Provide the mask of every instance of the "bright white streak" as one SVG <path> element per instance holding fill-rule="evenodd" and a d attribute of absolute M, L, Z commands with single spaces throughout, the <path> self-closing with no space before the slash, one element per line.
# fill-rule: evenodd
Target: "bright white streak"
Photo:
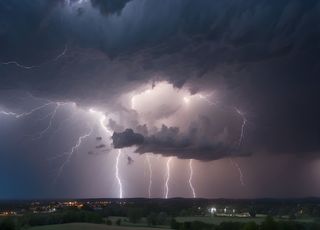
<path fill-rule="evenodd" d="M 149 199 L 151 198 L 151 194 L 152 182 L 152 177 L 153 173 L 151 164 L 150 160 L 150 156 L 148 154 L 146 158 L 147 159 L 149 171 L 149 182 L 148 191 L 148 195 Z"/>
<path fill-rule="evenodd" d="M 50 62 L 56 61 L 58 60 L 66 54 L 67 50 L 67 45 L 65 45 L 65 47 L 63 51 L 54 58 L 48 61 L 38 65 L 33 65 L 29 66 L 21 64 L 17 61 L 11 61 L 5 62 L 1 62 L 2 65 L 14 65 L 18 67 L 19 68 L 30 70 L 30 69 L 37 68 L 41 67 L 42 65 Z"/>
<path fill-rule="evenodd" d="M 123 197 L 122 183 L 119 175 L 119 159 L 121 155 L 121 149 L 119 149 L 118 152 L 116 160 L 116 178 L 118 182 L 119 188 L 119 198 L 122 199 Z"/>
<path fill-rule="evenodd" d="M 68 49 L 67 45 L 66 43 L 64 50 L 61 52 L 63 53 L 61 53 L 56 57 L 52 60 L 54 61 L 57 61 L 58 60 L 65 55 Z"/>
<path fill-rule="evenodd" d="M 242 144 L 244 138 L 245 128 L 247 120 L 243 113 L 238 109 L 239 108 L 234 107 L 235 111 L 239 114 L 242 119 L 241 131 L 240 134 L 238 142 L 238 147 L 240 148 Z M 234 160 L 230 158 L 230 160 L 232 164 L 237 170 L 239 174 L 239 180 L 241 185 L 244 186 L 245 186 L 244 180 L 244 176 L 241 168 L 239 164 Z"/>
<path fill-rule="evenodd" d="M 190 174 L 189 177 L 189 185 L 192 192 L 193 198 L 196 198 L 196 195 L 194 187 L 192 183 L 193 173 L 193 166 L 192 164 L 193 160 L 191 159 L 190 158 L 189 163 Z"/>
<path fill-rule="evenodd" d="M 118 152 L 116 159 L 116 163 L 115 167 L 116 167 L 115 177 L 118 183 L 119 187 L 119 197 L 120 199 L 123 198 L 123 188 L 121 179 L 119 175 L 119 162 L 121 154 L 121 149 L 119 149 Z M 106 117 L 102 112 L 96 111 L 92 108 L 88 110 L 90 111 L 88 112 L 93 113 L 100 115 L 100 117 L 99 121 L 102 128 L 107 134 L 107 135 L 112 136 L 112 131 L 108 129 L 106 125 L 105 124 Z"/>
<path fill-rule="evenodd" d="M 166 200 L 168 197 L 169 192 L 169 188 L 170 172 L 170 165 L 172 158 L 173 157 L 169 157 L 168 161 L 167 159 L 166 168 L 167 172 L 166 173 L 165 190 L 165 194 L 164 196 Z"/>
<path fill-rule="evenodd" d="M 56 106 L 53 112 L 51 113 L 49 121 L 48 126 L 40 132 L 39 132 L 37 136 L 32 139 L 35 140 L 41 138 L 51 127 L 54 119 L 56 115 L 58 110 L 62 104 L 65 104 L 63 103 L 58 102 L 57 101 Z"/>
<path fill-rule="evenodd" d="M 236 112 L 239 114 L 242 119 L 242 122 L 240 135 L 238 143 L 238 146 L 241 147 L 243 140 L 244 136 L 245 128 L 247 121 L 246 117 L 244 115 L 239 109 L 235 108 Z"/>
<path fill-rule="evenodd" d="M 13 116 L 18 119 L 24 117 L 31 115 L 35 112 L 42 109 L 43 108 L 48 106 L 52 104 L 54 104 L 54 102 L 51 102 L 44 104 L 33 109 L 28 112 L 20 113 L 20 114 L 12 112 L 0 111 L 0 113 L 5 115 L 12 116 Z"/>
<path fill-rule="evenodd" d="M 73 112 L 70 116 L 65 119 L 61 121 L 57 128 L 53 131 L 52 136 L 60 131 L 61 129 L 66 128 L 65 122 L 66 123 L 71 123 L 71 121 L 74 117 L 75 112 Z"/>
<path fill-rule="evenodd" d="M 199 96 L 199 98 L 205 101 L 210 105 L 212 106 L 217 104 L 209 99 L 208 98 L 208 97 L 201 94 L 197 95 Z"/>
<path fill-rule="evenodd" d="M 0 115 L 1 114 L 8 116 L 12 116 L 16 117 L 17 115 L 17 114 L 12 112 L 0 111 Z"/>
<path fill-rule="evenodd" d="M 32 69 L 40 66 L 29 66 L 23 65 L 19 63 L 16 61 L 10 61 L 8 62 L 3 62 L 0 64 L 5 65 L 15 65 L 20 68 L 26 69 L 30 70 L 28 69 Z"/>
<path fill-rule="evenodd" d="M 235 111 L 241 116 L 242 120 L 241 130 L 240 135 L 238 142 L 238 147 L 240 148 L 242 144 L 244 137 L 245 129 L 247 121 L 246 117 L 244 115 L 238 108 L 234 107 Z M 244 176 L 242 172 L 242 170 L 239 164 L 234 160 L 230 158 L 229 159 L 230 161 L 233 166 L 237 169 L 239 173 L 239 177 L 240 183 L 242 186 L 245 186 L 244 180 Z M 209 98 L 201 94 L 199 94 L 199 98 L 205 101 L 212 106 L 215 105 L 217 104 L 215 103 L 208 99 Z"/>
<path fill-rule="evenodd" d="M 65 155 L 67 156 L 66 160 L 63 163 L 58 170 L 58 173 L 54 181 L 55 182 L 61 174 L 62 173 L 65 166 L 71 159 L 74 154 L 78 149 L 82 143 L 84 139 L 85 139 L 91 136 L 93 131 L 92 127 L 89 132 L 79 137 L 77 142 L 76 143 L 71 149 L 70 151 L 62 154 L 59 156 Z"/>
<path fill-rule="evenodd" d="M 244 176 L 242 172 L 241 168 L 237 162 L 231 158 L 229 158 L 230 161 L 233 166 L 237 169 L 239 173 L 239 177 L 240 183 L 243 187 L 244 185 L 245 187 Z"/>

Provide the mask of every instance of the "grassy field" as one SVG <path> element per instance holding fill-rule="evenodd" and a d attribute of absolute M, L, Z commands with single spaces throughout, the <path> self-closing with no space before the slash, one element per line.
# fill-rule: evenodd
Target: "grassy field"
<path fill-rule="evenodd" d="M 198 216 L 200 217 L 191 216 L 193 217 L 179 217 L 175 218 L 177 222 L 185 222 L 200 221 L 206 223 L 218 225 L 223 222 L 238 222 L 245 223 L 250 222 L 252 221 L 258 223 L 256 224 L 260 224 L 266 219 L 264 218 L 257 218 L 259 217 L 254 218 L 250 218 L 230 217 L 212 217 L 206 216 L 208 217 L 202 216 Z M 311 219 L 296 219 L 293 221 L 302 222 L 312 222 L 315 220 Z M 281 219 L 279 219 L 275 218 L 276 221 L 281 221 Z"/>
<path fill-rule="evenodd" d="M 141 218 L 141 220 L 137 223 L 133 223 L 129 222 L 128 218 L 127 217 L 123 217 L 111 216 L 107 218 L 107 219 L 111 220 L 113 225 L 116 225 L 116 221 L 119 219 L 121 219 L 121 224 L 122 226 L 137 227 L 144 227 L 145 230 L 147 226 L 148 227 L 147 219 L 145 217 Z M 158 226 L 154 226 L 154 228 L 163 229 L 170 229 L 170 226 L 166 225 L 156 225 Z"/>
<path fill-rule="evenodd" d="M 131 227 L 125 226 L 110 226 L 103 224 L 98 224 L 80 223 L 69 223 L 71 224 L 51 225 L 42 226 L 32 227 L 28 229 L 31 230 L 154 230 L 158 228 L 140 227 L 135 227 L 129 226 Z"/>
<path fill-rule="evenodd" d="M 189 217 L 177 217 L 175 218 L 177 222 L 185 222 L 200 221 L 206 223 L 218 225 L 223 222 L 240 222 L 244 223 L 252 221 L 257 222 L 255 223 L 260 224 L 263 220 L 264 222 L 264 218 L 248 218 L 230 217 L 218 217 L 200 216 L 193 216 Z"/>

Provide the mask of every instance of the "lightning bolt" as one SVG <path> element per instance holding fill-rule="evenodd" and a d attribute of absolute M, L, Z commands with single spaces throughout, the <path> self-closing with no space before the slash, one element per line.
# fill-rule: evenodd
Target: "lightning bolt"
<path fill-rule="evenodd" d="M 173 157 L 169 157 L 168 161 L 167 159 L 166 168 L 167 172 L 166 173 L 165 190 L 165 193 L 164 196 L 166 200 L 168 197 L 169 192 L 169 188 L 170 172 L 170 166 L 172 158 Z"/>
<path fill-rule="evenodd" d="M 245 186 L 244 177 L 242 170 L 238 163 L 231 158 L 229 158 L 230 163 L 238 170 L 240 183 L 242 186 Z"/>
<path fill-rule="evenodd" d="M 78 140 L 74 146 L 73 145 L 70 151 L 57 156 L 58 157 L 67 156 L 66 160 L 65 160 L 59 168 L 58 171 L 57 175 L 54 181 L 55 182 L 56 182 L 58 178 L 59 178 L 63 171 L 66 165 L 71 159 L 75 152 L 77 152 L 77 151 L 81 145 L 83 141 L 92 135 L 93 129 L 91 128 L 89 132 L 79 137 Z"/>
<path fill-rule="evenodd" d="M 121 155 L 121 149 L 119 149 L 117 154 L 115 167 L 116 167 L 115 173 L 115 177 L 118 183 L 119 187 L 119 197 L 120 199 L 123 198 L 123 187 L 121 179 L 119 174 L 119 163 Z M 102 112 L 96 111 L 93 109 L 89 109 L 90 114 L 91 113 L 98 114 L 100 117 L 99 122 L 102 129 L 106 132 L 108 136 L 112 136 L 112 131 L 108 129 L 108 128 L 105 124 L 106 117 Z"/>
<path fill-rule="evenodd" d="M 238 142 L 238 146 L 241 147 L 244 138 L 245 132 L 245 131 L 247 120 L 243 112 L 237 108 L 235 107 L 233 107 L 237 114 L 241 117 L 242 121 L 240 136 Z M 209 99 L 208 97 L 201 94 L 198 94 L 199 98 L 205 101 L 210 105 L 212 106 L 216 106 L 217 104 Z"/>
<path fill-rule="evenodd" d="M 18 115 L 16 113 L 4 111 L 0 111 L 0 114 L 7 116 L 12 116 L 16 117 Z"/>
<path fill-rule="evenodd" d="M 240 135 L 238 143 L 238 146 L 241 147 L 244 137 L 245 129 L 247 121 L 246 117 L 244 115 L 240 110 L 235 107 L 236 108 L 234 108 L 237 113 L 239 114 L 242 119 L 242 122 Z"/>
<path fill-rule="evenodd" d="M 197 95 L 199 96 L 199 98 L 205 101 L 206 101 L 209 105 L 214 106 L 218 104 L 214 102 L 209 99 L 209 97 L 201 94 Z"/>
<path fill-rule="evenodd" d="M 11 61 L 5 62 L 1 62 L 2 65 L 14 65 L 19 68 L 28 70 L 41 67 L 43 65 L 47 63 L 54 62 L 58 60 L 66 54 L 68 48 L 66 43 L 64 50 L 54 58 L 48 61 L 38 65 L 24 65 L 22 64 L 17 61 Z"/>
<path fill-rule="evenodd" d="M 242 144 L 244 137 L 247 120 L 243 112 L 241 112 L 238 108 L 234 107 L 234 108 L 237 113 L 242 118 L 242 122 L 240 134 L 238 142 L 238 147 L 240 148 Z M 244 179 L 244 175 L 240 166 L 236 161 L 230 158 L 229 159 L 231 163 L 237 170 L 239 174 L 239 180 L 241 185 L 244 186 L 245 186 Z"/>
<path fill-rule="evenodd" d="M 242 121 L 240 134 L 238 142 L 238 147 L 240 148 L 243 142 L 247 120 L 243 112 L 237 108 L 235 107 L 233 107 L 237 114 L 241 117 Z M 244 176 L 241 168 L 239 164 L 234 160 L 230 158 L 229 159 L 231 163 L 237 170 L 239 174 L 240 185 L 245 186 L 244 180 Z M 216 106 L 217 104 L 210 100 L 209 99 L 209 98 L 201 94 L 198 94 L 199 98 L 205 101 L 210 105 L 212 106 Z"/>
<path fill-rule="evenodd" d="M 34 66 L 36 65 L 29 66 L 21 64 L 16 61 L 11 61 L 7 62 L 3 62 L 0 64 L 5 65 L 16 65 L 18 67 L 23 69 L 27 69 L 27 70 L 39 67 L 40 66 Z"/>
<path fill-rule="evenodd" d="M 4 111 L 0 111 L 0 115 L 1 114 L 9 116 L 12 116 L 16 118 L 17 119 L 18 119 L 31 115 L 36 112 L 52 104 L 54 104 L 54 102 L 49 102 L 47 103 L 46 103 L 31 110 L 27 112 L 21 113 L 20 114 L 18 113 Z"/>
<path fill-rule="evenodd" d="M 189 161 L 189 167 L 190 171 L 189 178 L 189 185 L 192 192 L 193 198 L 196 198 L 196 195 L 194 187 L 192 183 L 193 173 L 193 164 L 192 166 L 193 161 L 191 158 Z"/>
<path fill-rule="evenodd" d="M 123 198 L 123 194 L 122 185 L 121 179 L 119 175 L 119 160 L 121 155 L 121 151 L 119 148 L 116 160 L 116 177 L 119 187 L 119 198 L 121 199 Z"/>
<path fill-rule="evenodd" d="M 61 53 L 53 59 L 53 61 L 57 61 L 58 60 L 62 57 L 65 56 L 66 52 L 67 54 L 68 47 L 66 43 L 64 50 L 61 52 L 63 53 Z"/>
<path fill-rule="evenodd" d="M 51 128 L 53 122 L 58 110 L 61 107 L 59 106 L 66 104 L 64 103 L 58 102 L 57 101 L 56 106 L 51 114 L 49 114 L 50 119 L 49 120 L 48 126 L 37 134 L 33 139 L 34 140 L 42 138 L 45 133 Z"/>
<path fill-rule="evenodd" d="M 146 158 L 147 159 L 149 171 L 149 182 L 148 191 L 148 195 L 149 199 L 151 198 L 151 194 L 152 182 L 152 177 L 153 173 L 151 164 L 150 160 L 150 156 L 148 154 Z"/>
<path fill-rule="evenodd" d="M 70 116 L 63 120 L 62 120 L 58 126 L 53 132 L 51 137 L 52 137 L 62 129 L 66 127 L 65 123 L 71 123 L 71 121 L 74 117 L 74 111 Z"/>

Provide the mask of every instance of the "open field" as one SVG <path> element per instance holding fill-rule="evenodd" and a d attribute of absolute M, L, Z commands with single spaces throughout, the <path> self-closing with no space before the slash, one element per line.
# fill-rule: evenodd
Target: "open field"
<path fill-rule="evenodd" d="M 31 230 L 155 230 L 158 228 L 143 227 L 115 226 L 110 226 L 103 224 L 99 224 L 79 223 L 71 223 L 69 224 L 51 225 L 32 227 L 28 229 Z"/>
<path fill-rule="evenodd" d="M 200 221 L 205 223 L 218 225 L 223 222 L 240 222 L 245 223 L 253 221 L 259 224 L 263 221 L 264 221 L 264 218 L 248 218 L 230 217 L 218 217 L 200 216 L 192 216 L 188 217 L 177 217 L 175 218 L 177 222 L 185 222 Z"/>
<path fill-rule="evenodd" d="M 190 217 L 177 217 L 175 218 L 177 222 L 185 222 L 200 221 L 205 223 L 218 225 L 223 222 L 239 222 L 243 223 L 252 222 L 252 221 L 258 223 L 256 224 L 260 224 L 266 219 L 264 218 L 260 218 L 258 217 L 254 218 L 250 218 L 230 217 L 220 217 L 200 216 L 192 216 Z M 311 219 L 296 219 L 293 221 L 300 222 L 312 222 L 315 220 Z M 287 221 L 289 220 L 275 218 L 276 221 Z"/>
<path fill-rule="evenodd" d="M 113 225 L 116 225 L 116 221 L 119 219 L 121 219 L 121 224 L 122 226 L 133 227 L 143 227 L 145 230 L 147 226 L 148 227 L 147 219 L 145 217 L 141 218 L 141 220 L 139 222 L 135 223 L 129 222 L 128 218 L 126 217 L 111 216 L 107 218 L 107 219 L 111 220 Z M 152 228 L 155 229 L 153 228 L 159 229 L 170 229 L 170 226 L 166 225 L 157 225 Z"/>

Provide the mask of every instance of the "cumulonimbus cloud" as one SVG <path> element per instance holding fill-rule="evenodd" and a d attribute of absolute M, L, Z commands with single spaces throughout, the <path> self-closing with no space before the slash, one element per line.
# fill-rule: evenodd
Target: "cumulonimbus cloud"
<path fill-rule="evenodd" d="M 143 136 L 142 134 L 134 132 L 132 129 L 127 129 L 123 132 L 114 132 L 112 139 L 114 148 L 123 148 L 135 146 L 136 148 L 135 152 L 142 154 L 149 153 L 161 154 L 165 156 L 174 156 L 185 159 L 196 159 L 206 161 L 215 160 L 227 157 L 238 157 L 249 156 L 250 154 L 244 152 L 234 145 L 234 146 L 221 142 L 210 142 L 206 140 L 198 138 L 195 130 L 191 130 L 186 134 L 179 133 L 179 128 L 175 127 L 168 127 L 163 125 L 159 131 L 152 135 L 148 136 Z"/>

